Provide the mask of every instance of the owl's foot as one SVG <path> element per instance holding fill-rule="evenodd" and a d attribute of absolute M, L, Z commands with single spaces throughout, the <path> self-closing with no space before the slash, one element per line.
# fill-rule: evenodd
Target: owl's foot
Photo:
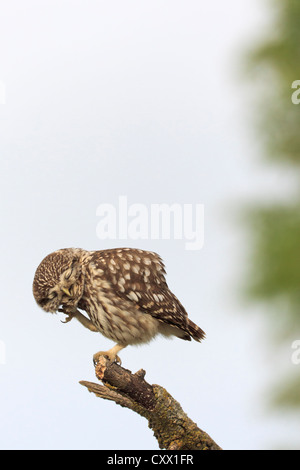
<path fill-rule="evenodd" d="M 58 309 L 58 311 L 64 313 L 66 316 L 65 321 L 61 320 L 62 323 L 67 323 L 71 321 L 76 315 L 76 311 L 67 311 L 62 308 Z"/>
<path fill-rule="evenodd" d="M 110 354 L 110 351 L 100 351 L 93 355 L 93 362 L 95 366 L 99 361 L 99 357 L 102 356 L 104 356 L 108 358 L 111 362 L 115 362 L 121 365 L 121 360 L 118 355 L 114 354 Z"/>
<path fill-rule="evenodd" d="M 116 345 L 114 347 L 107 351 L 100 351 L 96 353 L 93 356 L 93 361 L 95 366 L 98 363 L 100 355 L 101 356 L 106 356 L 112 362 L 117 362 L 120 366 L 122 362 L 120 358 L 117 354 L 117 353 L 126 346 Z"/>

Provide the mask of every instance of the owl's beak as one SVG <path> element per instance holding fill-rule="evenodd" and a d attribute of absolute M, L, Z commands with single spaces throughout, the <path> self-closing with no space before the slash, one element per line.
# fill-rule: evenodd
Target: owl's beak
<path fill-rule="evenodd" d="M 68 296 L 71 297 L 71 294 L 68 288 L 62 287 L 61 286 L 61 290 Z"/>

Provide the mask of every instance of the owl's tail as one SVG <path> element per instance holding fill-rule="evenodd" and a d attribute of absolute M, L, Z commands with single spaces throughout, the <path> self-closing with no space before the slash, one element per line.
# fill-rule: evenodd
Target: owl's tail
<path fill-rule="evenodd" d="M 187 321 L 187 331 L 192 338 L 196 341 L 201 342 L 205 337 L 205 332 L 192 321 L 188 318 Z"/>

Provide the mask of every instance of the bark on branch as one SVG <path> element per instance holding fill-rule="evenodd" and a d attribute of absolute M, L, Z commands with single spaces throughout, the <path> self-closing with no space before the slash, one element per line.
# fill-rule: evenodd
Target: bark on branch
<path fill-rule="evenodd" d="M 154 435 L 158 441 L 160 449 L 175 450 L 222 450 L 211 438 L 208 434 L 203 431 L 188 417 L 179 404 L 164 388 L 158 385 L 151 385 L 144 380 L 145 373 L 142 369 L 134 374 L 115 363 L 111 363 L 105 356 L 101 356 L 95 368 L 96 377 L 102 381 L 103 385 L 91 382 L 81 381 L 80 384 L 86 387 L 97 396 L 106 399 L 113 401 L 119 405 L 130 409 L 147 419 L 149 427 L 154 431 Z"/>

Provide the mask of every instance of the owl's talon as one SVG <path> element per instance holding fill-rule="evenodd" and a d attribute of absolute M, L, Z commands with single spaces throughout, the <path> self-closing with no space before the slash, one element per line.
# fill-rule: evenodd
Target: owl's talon
<path fill-rule="evenodd" d="M 117 354 L 114 360 L 114 362 L 115 362 L 121 366 L 122 364 L 122 362 L 119 356 Z"/>
<path fill-rule="evenodd" d="M 74 317 L 69 315 L 64 319 L 66 320 L 61 320 L 62 323 L 66 323 L 70 322 L 73 318 Z"/>

